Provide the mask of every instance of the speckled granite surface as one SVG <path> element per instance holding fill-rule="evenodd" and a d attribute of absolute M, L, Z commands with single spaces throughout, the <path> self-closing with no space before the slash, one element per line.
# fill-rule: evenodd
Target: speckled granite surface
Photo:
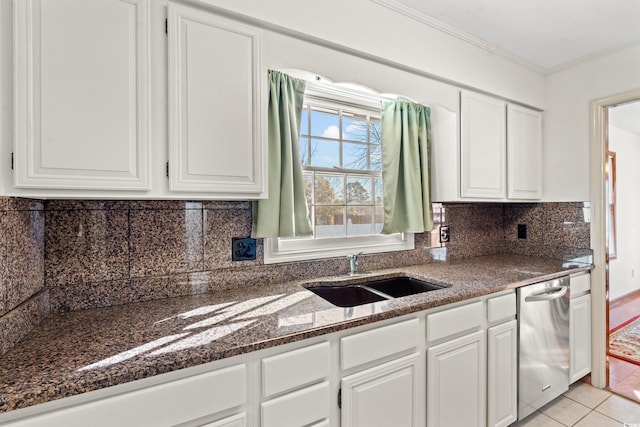
<path fill-rule="evenodd" d="M 372 277 L 407 275 L 448 285 L 446 289 L 357 307 L 352 310 L 337 308 L 304 288 L 318 281 L 335 280 L 328 278 L 274 284 L 266 282 L 258 286 L 203 294 L 51 315 L 14 348 L 0 358 L 0 412 L 5 412 L 220 359 L 340 330 L 548 279 L 576 271 L 589 269 L 589 265 L 566 266 L 561 260 L 513 255 L 492 255 L 442 263 L 436 263 L 377 271 L 371 276 L 348 280 L 342 283 L 368 280 Z"/>

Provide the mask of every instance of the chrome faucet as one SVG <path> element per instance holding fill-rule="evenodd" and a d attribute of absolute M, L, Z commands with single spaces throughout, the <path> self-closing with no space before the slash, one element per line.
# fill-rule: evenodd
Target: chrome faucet
<path fill-rule="evenodd" d="M 350 271 L 349 275 L 353 276 L 358 274 L 357 268 L 358 266 L 358 260 L 359 256 L 363 254 L 363 252 L 359 252 L 358 254 L 350 255 L 347 256 L 348 259 L 350 264 Z"/>

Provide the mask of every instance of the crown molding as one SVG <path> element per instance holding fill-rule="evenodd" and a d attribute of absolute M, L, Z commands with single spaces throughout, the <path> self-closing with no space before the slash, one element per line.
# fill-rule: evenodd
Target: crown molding
<path fill-rule="evenodd" d="M 425 14 L 396 0 L 369 0 L 375 3 L 422 23 L 430 27 L 496 55 L 528 68 L 538 73 L 547 74 L 549 70 L 510 52 L 500 48 L 481 39 Z"/>

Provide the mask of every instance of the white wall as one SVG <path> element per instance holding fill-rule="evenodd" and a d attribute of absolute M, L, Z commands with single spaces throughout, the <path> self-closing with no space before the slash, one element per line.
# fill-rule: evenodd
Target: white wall
<path fill-rule="evenodd" d="M 609 261 L 609 282 L 610 300 L 615 299 L 640 288 L 640 226 L 640 194 L 637 187 L 640 177 L 640 135 L 615 127 L 609 127 L 609 150 L 616 152 L 617 198 L 616 202 L 617 216 L 617 258 Z"/>
<path fill-rule="evenodd" d="M 633 89 L 640 88 L 640 44 L 639 44 L 557 72 L 546 77 L 546 105 L 543 121 L 543 161 L 546 173 L 543 178 L 543 188 L 546 201 L 590 201 L 589 176 L 590 101 Z"/>
<path fill-rule="evenodd" d="M 543 76 L 523 66 L 491 53 L 368 0 L 324 0 L 315 2 L 295 0 L 194 0 L 199 3 L 211 5 L 332 43 L 360 52 L 420 70 L 451 81 L 536 107 L 542 107 L 544 103 L 544 80 Z"/>

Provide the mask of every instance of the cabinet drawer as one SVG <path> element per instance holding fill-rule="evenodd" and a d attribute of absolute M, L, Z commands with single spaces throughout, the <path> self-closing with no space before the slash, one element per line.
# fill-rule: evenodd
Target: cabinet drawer
<path fill-rule="evenodd" d="M 206 424 L 201 426 L 202 427 L 246 427 L 246 417 L 244 413 L 232 416 L 215 422 Z"/>
<path fill-rule="evenodd" d="M 588 273 L 581 274 L 575 275 L 570 276 L 570 291 L 571 297 L 590 291 L 590 274 Z"/>
<path fill-rule="evenodd" d="M 433 341 L 465 331 L 481 327 L 483 322 L 483 302 L 477 302 L 435 313 L 427 316 L 427 341 Z"/>
<path fill-rule="evenodd" d="M 345 337 L 341 339 L 341 361 L 342 369 L 348 369 L 392 355 L 416 348 L 418 344 L 419 330 L 419 321 L 417 318 Z"/>
<path fill-rule="evenodd" d="M 47 427 L 54 426 L 77 427 L 147 426 L 176 425 L 243 405 L 246 401 L 246 367 L 242 364 L 190 377 L 111 397 L 98 400 L 9 424 L 16 427 Z M 234 427 L 238 424 L 229 424 Z"/>
<path fill-rule="evenodd" d="M 279 393 L 287 391 L 304 386 L 323 379 L 329 375 L 330 367 L 330 346 L 328 342 L 321 343 L 267 358 L 262 360 L 263 392 L 264 397 L 269 397 Z"/>
<path fill-rule="evenodd" d="M 262 418 L 261 427 L 296 427 L 308 425 L 321 420 L 329 416 L 329 382 L 323 382 L 323 383 L 306 388 L 268 401 L 261 404 Z"/>
<path fill-rule="evenodd" d="M 514 291 L 513 293 L 489 299 L 488 302 L 488 321 L 493 322 L 510 318 L 516 315 L 516 296 Z"/>

